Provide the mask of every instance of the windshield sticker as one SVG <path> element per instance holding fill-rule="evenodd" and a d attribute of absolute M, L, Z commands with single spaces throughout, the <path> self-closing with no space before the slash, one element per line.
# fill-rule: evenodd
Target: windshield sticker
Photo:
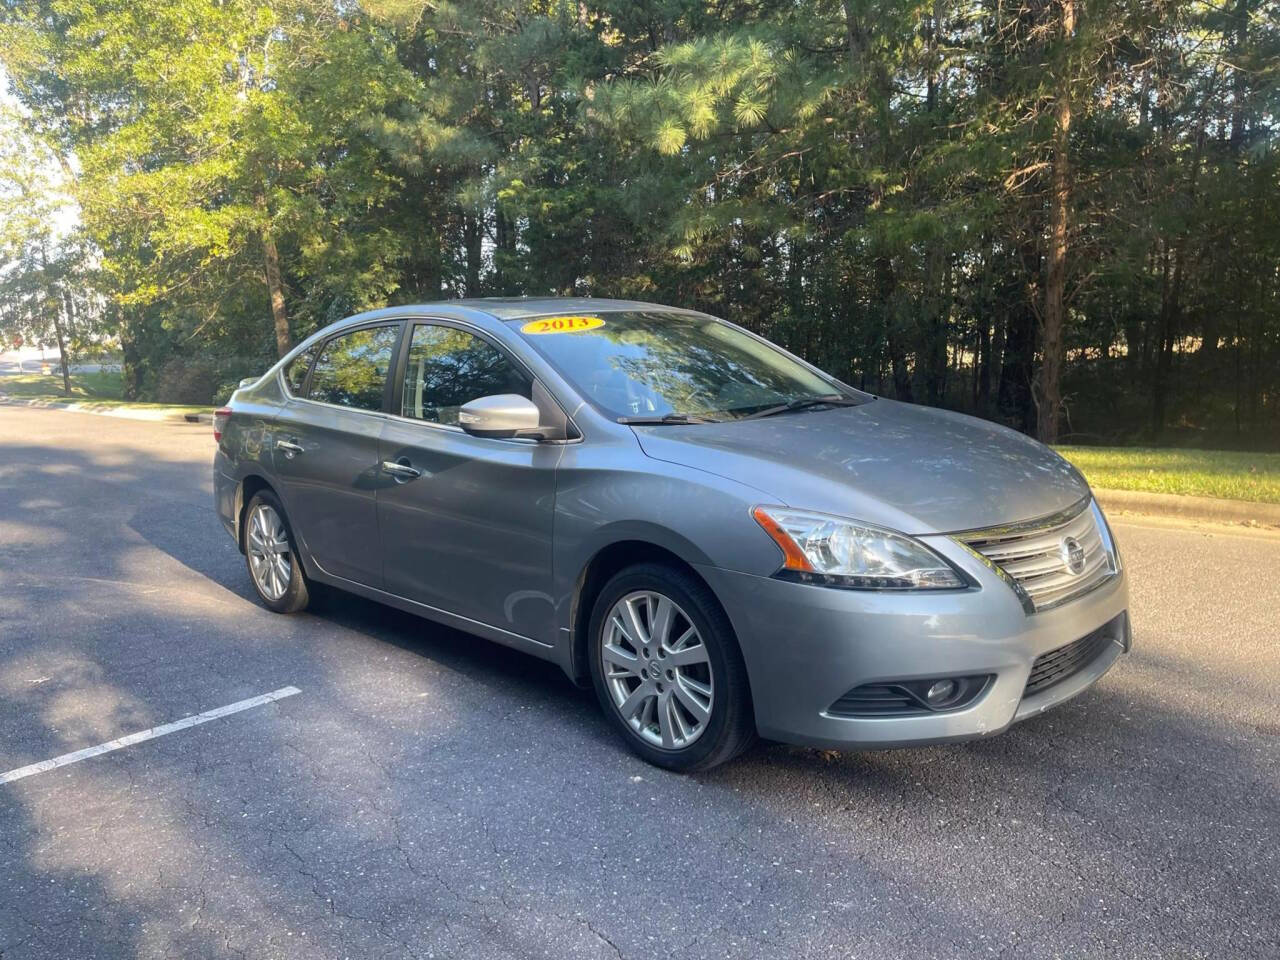
<path fill-rule="evenodd" d="M 533 335 L 580 332 L 598 328 L 604 326 L 604 320 L 599 317 L 589 316 L 560 316 L 554 317 L 542 318 L 525 323 L 520 329 L 522 333 Z"/>

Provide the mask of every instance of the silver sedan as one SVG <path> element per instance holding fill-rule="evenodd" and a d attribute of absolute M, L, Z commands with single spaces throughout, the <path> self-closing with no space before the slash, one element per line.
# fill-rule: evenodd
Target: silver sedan
<path fill-rule="evenodd" d="M 1125 574 L 1107 523 L 1080 474 L 1050 449 L 1005 427 L 961 415 L 885 400 L 854 389 L 745 329 L 698 312 L 636 302 L 588 299 L 459 300 L 364 313 L 317 332 L 258 380 L 245 383 L 215 417 L 214 497 L 222 521 L 245 555 L 250 579 L 266 607 L 285 614 L 304 609 L 314 583 L 344 589 L 558 663 L 575 682 L 593 685 L 606 715 L 632 749 L 653 763 L 679 770 L 706 769 L 735 757 L 757 737 L 851 750 L 988 736 L 1079 693 L 1100 678 L 1130 645 Z"/>

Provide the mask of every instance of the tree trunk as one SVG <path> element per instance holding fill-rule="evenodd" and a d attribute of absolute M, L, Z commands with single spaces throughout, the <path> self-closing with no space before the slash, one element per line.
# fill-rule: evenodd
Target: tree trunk
<path fill-rule="evenodd" d="M 142 372 L 141 368 L 142 356 L 131 324 L 127 322 L 123 308 L 117 307 L 117 321 L 120 332 L 120 340 L 122 351 L 122 395 L 124 400 L 136 400 L 140 398 Z"/>
<path fill-rule="evenodd" d="M 1189 230 L 1184 227 L 1175 238 L 1171 249 L 1166 241 L 1162 271 L 1162 298 L 1154 382 L 1152 392 L 1152 437 L 1157 440 L 1161 438 L 1167 421 L 1168 398 L 1172 390 L 1172 368 L 1175 344 L 1181 333 L 1183 283 L 1185 274 L 1185 258 L 1186 246 L 1190 239 Z M 1195 203 L 1199 169 L 1201 164 L 1206 133 L 1203 122 L 1197 132 L 1192 168 L 1188 177 L 1186 203 L 1190 207 Z"/>
<path fill-rule="evenodd" d="M 1248 73 L 1241 62 L 1242 53 L 1248 41 L 1248 28 L 1250 17 L 1249 0 L 1237 0 L 1234 11 L 1228 14 L 1235 22 L 1235 28 L 1230 43 L 1230 56 L 1233 67 L 1233 85 L 1229 140 L 1229 145 L 1232 153 L 1238 155 L 1243 147 L 1247 132 L 1248 118 L 1245 111 L 1245 104 L 1249 96 L 1249 80 Z"/>
<path fill-rule="evenodd" d="M 850 3 L 846 0 L 843 4 L 843 11 L 845 19 L 847 50 L 850 66 L 854 71 L 858 68 L 859 59 L 864 45 L 860 29 Z"/>
<path fill-rule="evenodd" d="M 907 363 L 906 355 L 900 337 L 895 332 L 891 318 L 888 339 L 888 346 L 891 363 L 891 368 L 895 399 L 908 403 L 913 402 L 913 396 L 910 373 Z"/>
<path fill-rule="evenodd" d="M 1064 57 L 1056 96 L 1050 207 L 1050 230 L 1046 274 L 1046 286 L 1042 318 L 1042 344 L 1043 356 L 1039 386 L 1038 433 L 1041 442 L 1054 443 L 1058 438 L 1062 403 L 1061 376 L 1065 352 L 1064 329 L 1064 298 L 1069 235 L 1070 174 L 1069 163 L 1069 134 L 1071 121 L 1070 74 L 1069 60 Z M 1069 44 L 1075 27 L 1075 0 L 1061 0 L 1061 35 L 1064 45 Z"/>
<path fill-rule="evenodd" d="M 494 272 L 495 292 L 499 294 L 514 294 L 511 281 L 512 268 L 517 259 L 515 249 L 515 230 L 514 225 L 501 209 L 495 209 L 495 233 Z"/>
<path fill-rule="evenodd" d="M 41 273 L 45 288 L 44 309 L 52 316 L 59 354 L 64 396 L 70 396 L 69 363 L 67 353 L 67 340 L 64 322 L 64 302 L 61 296 L 51 290 L 47 252 L 43 242 L 40 247 Z"/>
<path fill-rule="evenodd" d="M 62 305 L 58 304 L 52 311 L 56 337 L 58 343 L 63 384 L 63 392 L 65 396 L 71 396 L 71 389 L 69 377 L 69 363 L 66 332 L 64 327 Z"/>
<path fill-rule="evenodd" d="M 277 246 L 269 228 L 265 228 L 262 235 L 265 275 L 271 304 L 278 355 L 282 358 L 288 353 L 292 346 L 284 297 Z"/>
<path fill-rule="evenodd" d="M 875 282 L 877 298 L 881 304 L 885 327 L 885 336 L 890 360 L 895 399 L 906 402 L 913 402 L 910 373 L 902 337 L 893 308 L 893 304 L 897 280 L 889 257 L 880 256 L 875 259 Z"/>
<path fill-rule="evenodd" d="M 949 340 L 948 332 L 950 281 L 950 265 L 940 244 L 935 243 L 927 255 L 925 320 L 922 326 L 923 342 L 919 356 L 923 360 L 926 403 L 933 406 L 943 405 L 945 398 Z"/>
<path fill-rule="evenodd" d="M 975 356 L 975 372 L 973 400 L 975 412 L 980 416 L 985 416 L 989 408 L 992 352 L 990 320 L 984 316 L 978 320 L 978 335 Z"/>
<path fill-rule="evenodd" d="M 1172 365 L 1175 345 L 1180 333 L 1181 305 L 1181 293 L 1184 273 L 1182 244 L 1180 239 L 1170 258 L 1167 254 L 1162 285 L 1162 303 L 1160 317 L 1160 333 L 1157 343 L 1158 351 L 1152 394 L 1152 438 L 1157 441 L 1161 439 L 1166 424 L 1168 400 L 1172 379 Z"/>
<path fill-rule="evenodd" d="M 1009 419 L 1017 429 L 1028 433 L 1036 427 L 1034 409 L 1031 399 L 1031 379 L 1034 356 L 1035 321 L 1028 304 L 1024 299 L 1020 309 L 1012 308 L 1007 319 L 1000 376 L 997 393 L 997 406 L 1002 416 Z"/>
<path fill-rule="evenodd" d="M 475 297 L 483 295 L 480 288 L 481 262 L 483 253 L 481 229 L 477 218 L 469 214 L 464 214 L 463 219 L 464 244 L 466 259 L 465 284 L 467 297 Z"/>

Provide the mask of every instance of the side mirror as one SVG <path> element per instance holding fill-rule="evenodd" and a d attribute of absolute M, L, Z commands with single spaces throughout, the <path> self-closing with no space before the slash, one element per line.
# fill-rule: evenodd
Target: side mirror
<path fill-rule="evenodd" d="M 507 439 L 523 436 L 541 439 L 544 433 L 540 428 L 540 410 L 531 400 L 515 394 L 502 394 L 482 397 L 460 406 L 457 424 L 466 432 L 475 436 L 500 439 Z"/>

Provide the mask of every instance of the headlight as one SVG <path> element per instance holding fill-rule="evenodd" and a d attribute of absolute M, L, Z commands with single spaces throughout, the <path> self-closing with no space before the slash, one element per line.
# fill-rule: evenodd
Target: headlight
<path fill-rule="evenodd" d="M 922 543 L 904 535 L 831 515 L 782 507 L 758 506 L 752 510 L 753 517 L 782 550 L 784 561 L 782 572 L 802 581 L 859 589 L 953 589 L 965 587 L 967 583 L 949 563 Z"/>
<path fill-rule="evenodd" d="M 1091 499 L 1090 508 L 1096 525 L 1103 542 L 1104 547 L 1112 559 L 1116 573 L 1122 569 L 1120 554 L 1112 532 L 1100 506 L 1096 499 Z"/>

